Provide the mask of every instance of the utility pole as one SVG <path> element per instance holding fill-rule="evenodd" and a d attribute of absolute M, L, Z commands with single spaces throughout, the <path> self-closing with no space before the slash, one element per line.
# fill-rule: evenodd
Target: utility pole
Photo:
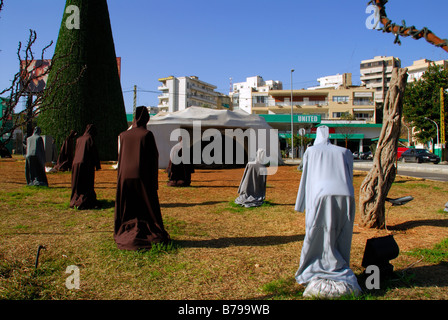
<path fill-rule="evenodd" d="M 133 107 L 133 111 L 134 115 L 135 115 L 137 100 L 137 87 L 138 86 L 134 85 L 134 94 Z"/>
<path fill-rule="evenodd" d="M 440 112 L 441 122 L 440 120 L 441 130 L 440 134 L 441 136 L 441 142 L 440 142 L 443 146 L 445 143 L 445 116 L 444 97 L 444 88 L 440 88 Z"/>
<path fill-rule="evenodd" d="M 441 142 L 440 140 L 441 146 L 441 161 L 447 160 L 445 158 L 445 115 L 444 96 L 444 88 L 441 87 L 440 90 L 440 130 Z"/>
<path fill-rule="evenodd" d="M 293 77 L 292 75 L 294 71 L 294 69 L 291 69 L 291 98 L 290 102 L 291 106 L 291 159 L 294 160 L 294 142 L 293 140 L 294 136 L 293 117 Z"/>

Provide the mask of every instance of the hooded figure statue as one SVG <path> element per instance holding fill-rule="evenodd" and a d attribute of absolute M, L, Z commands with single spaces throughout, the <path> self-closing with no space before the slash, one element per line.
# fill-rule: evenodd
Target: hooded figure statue
<path fill-rule="evenodd" d="M 25 172 L 27 184 L 30 186 L 48 186 L 48 181 L 46 176 L 45 167 L 46 158 L 45 151 L 44 143 L 42 137 L 40 136 L 41 132 L 41 128 L 37 126 L 34 130 L 33 135 L 27 138 L 26 151 L 26 159 Z"/>
<path fill-rule="evenodd" d="M 54 171 L 70 171 L 72 167 L 73 159 L 74 147 L 74 140 L 77 134 L 76 130 L 71 130 L 68 136 L 61 146 L 60 152 L 57 161 L 56 165 L 53 168 Z"/>
<path fill-rule="evenodd" d="M 150 249 L 153 243 L 166 243 L 170 241 L 170 236 L 165 230 L 162 218 L 158 195 L 158 149 L 152 132 L 146 129 L 149 118 L 149 114 L 146 107 L 137 107 L 132 128 L 123 132 L 119 136 L 118 172 L 114 222 L 114 238 L 118 248 L 127 250 Z"/>
<path fill-rule="evenodd" d="M 295 277 L 298 284 L 307 285 L 303 295 L 325 298 L 332 298 L 350 294 L 359 294 L 361 289 L 353 272 L 350 268 L 350 253 L 356 204 L 354 196 L 353 179 L 353 156 L 349 150 L 338 146 L 332 145 L 329 139 L 329 127 L 322 126 L 317 129 L 317 135 L 313 146 L 308 148 L 303 157 L 303 169 L 295 206 L 295 210 L 301 212 L 306 211 L 306 233 L 302 249 L 299 268 L 296 273 Z"/>
<path fill-rule="evenodd" d="M 183 147 L 182 137 L 180 137 L 178 143 L 174 146 L 172 148 L 170 152 L 170 158 L 168 166 L 166 170 L 168 174 L 168 179 L 167 186 L 174 187 L 185 187 L 191 185 L 191 175 L 195 172 L 194 165 L 189 163 L 184 163 L 181 159 L 180 163 L 173 163 L 173 160 L 177 158 L 182 159 Z"/>
<path fill-rule="evenodd" d="M 99 206 L 94 188 L 95 170 L 101 169 L 100 161 L 94 139 L 97 134 L 97 130 L 94 124 L 88 124 L 83 135 L 77 139 L 76 144 L 75 154 L 72 165 L 72 192 L 71 196 L 70 207 L 79 209 L 81 210 L 98 208 Z"/>
<path fill-rule="evenodd" d="M 243 176 L 238 189 L 239 196 L 235 199 L 235 203 L 245 207 L 255 207 L 260 206 L 264 203 L 266 192 L 267 169 L 265 165 L 266 162 L 265 151 L 264 149 L 258 149 L 257 152 L 256 159 L 247 163 Z"/>

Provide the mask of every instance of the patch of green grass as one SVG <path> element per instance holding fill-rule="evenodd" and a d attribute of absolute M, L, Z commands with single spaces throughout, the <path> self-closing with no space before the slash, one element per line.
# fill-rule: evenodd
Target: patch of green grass
<path fill-rule="evenodd" d="M 288 278 L 286 279 L 278 279 L 268 283 L 264 284 L 261 288 L 262 292 L 266 293 L 270 299 L 277 300 L 296 298 L 302 297 L 303 291 L 297 287 L 296 279 L 292 278 Z"/>
<path fill-rule="evenodd" d="M 141 282 L 136 279 L 139 284 L 146 283 L 150 285 L 148 281 L 163 281 L 176 275 L 177 270 L 186 269 L 187 262 L 177 262 L 176 255 L 180 247 L 174 240 L 167 244 L 154 244 L 150 250 L 141 250 L 131 251 L 118 249 L 113 240 L 104 241 L 98 246 L 99 256 L 103 263 L 103 268 L 113 270 L 112 273 L 119 269 L 117 276 L 118 283 L 123 274 L 144 274 L 146 279 Z"/>
<path fill-rule="evenodd" d="M 36 269 L 31 261 L 27 261 L 7 260 L 2 258 L 0 261 L 0 299 L 13 300 L 33 300 L 68 299 L 69 292 L 64 285 L 65 273 L 65 266 L 61 261 L 50 259 L 43 259 Z M 80 298 L 88 298 L 83 291 L 76 293 L 80 294 Z M 61 285 L 54 285 L 59 282 Z"/>
<path fill-rule="evenodd" d="M 167 244 L 158 243 L 153 245 L 150 250 L 138 250 L 134 251 L 126 250 L 122 250 L 118 249 L 114 241 L 107 240 L 102 243 L 99 250 L 102 255 L 108 256 L 108 259 L 113 259 L 128 262 L 133 262 L 137 264 L 157 261 L 160 257 L 166 254 L 171 254 L 175 253 L 179 249 L 179 245 L 174 241 L 172 241 Z"/>
<path fill-rule="evenodd" d="M 53 188 L 41 186 L 24 186 L 17 191 L 0 193 L 0 201 L 4 202 L 10 206 L 16 207 L 20 207 L 26 204 L 32 204 L 40 208 L 53 207 L 57 209 L 68 209 L 69 207 L 70 190 L 67 188 Z"/>
<path fill-rule="evenodd" d="M 185 221 L 174 218 L 174 217 L 167 216 L 163 218 L 165 228 L 166 228 L 172 238 L 174 236 L 182 235 L 185 233 L 184 231 L 187 226 L 187 224 Z"/>
<path fill-rule="evenodd" d="M 394 185 L 401 187 L 399 188 L 408 189 L 416 189 L 420 188 L 425 189 L 431 188 L 432 187 L 428 184 L 420 183 L 402 184 L 398 184 L 394 183 Z"/>
<path fill-rule="evenodd" d="M 22 225 L 20 224 L 13 227 L 15 229 L 22 230 L 26 230 L 30 228 L 30 226 L 26 225 Z"/>
<path fill-rule="evenodd" d="M 436 264 L 441 262 L 444 261 L 448 261 L 448 238 L 445 239 L 441 241 L 443 242 L 437 244 L 431 249 L 415 249 L 405 253 L 412 256 L 420 257 L 424 256 L 423 257 L 424 260 L 428 262 Z"/>
<path fill-rule="evenodd" d="M 226 207 L 223 207 L 221 211 L 228 211 L 232 213 L 243 213 L 247 211 L 258 210 L 256 209 L 262 208 L 266 208 L 273 207 L 273 205 L 272 203 L 268 201 L 264 201 L 264 202 L 261 206 L 255 207 L 245 207 L 235 203 L 234 201 L 229 201 Z"/>

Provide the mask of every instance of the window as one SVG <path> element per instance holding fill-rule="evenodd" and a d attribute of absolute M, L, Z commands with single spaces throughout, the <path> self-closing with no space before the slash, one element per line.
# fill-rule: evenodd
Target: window
<path fill-rule="evenodd" d="M 347 112 L 333 112 L 333 118 L 340 118 L 345 115 L 349 115 L 348 114 Z"/>
<path fill-rule="evenodd" d="M 332 98 L 333 102 L 349 102 L 349 96 L 333 96 Z"/>
<path fill-rule="evenodd" d="M 372 115 L 368 113 L 355 113 L 355 118 L 358 119 L 368 119 L 372 117 Z"/>
<path fill-rule="evenodd" d="M 353 101 L 353 105 L 373 105 L 373 99 L 369 97 L 355 97 Z"/>
<path fill-rule="evenodd" d="M 256 96 L 256 103 L 263 104 L 265 103 L 265 98 L 267 97 L 261 96 Z"/>
<path fill-rule="evenodd" d="M 361 69 L 369 68 L 380 67 L 378 66 L 383 66 L 383 61 L 375 61 L 377 62 L 364 63 L 360 65 Z"/>

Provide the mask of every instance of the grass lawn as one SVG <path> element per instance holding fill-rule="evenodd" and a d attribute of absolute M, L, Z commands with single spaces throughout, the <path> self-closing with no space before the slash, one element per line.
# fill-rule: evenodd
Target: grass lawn
<path fill-rule="evenodd" d="M 197 170 L 192 179 L 192 186 L 184 189 L 166 187 L 166 172 L 159 170 L 159 195 L 164 221 L 173 241 L 168 247 L 157 246 L 150 251 L 132 252 L 118 250 L 113 239 L 113 225 L 116 173 L 109 164 L 103 164 L 103 169 L 96 172 L 96 191 L 103 207 L 99 210 L 78 211 L 69 208 L 70 188 L 70 173 L 47 173 L 50 187 L 46 188 L 26 187 L 23 158 L 16 157 L 12 159 L 0 159 L 0 299 L 42 299 L 199 300 L 255 299 L 260 300 L 302 300 L 303 287 L 295 282 L 294 276 L 299 264 L 301 248 L 305 234 L 305 215 L 293 210 L 301 175 L 295 166 L 281 166 L 276 174 L 267 178 L 267 202 L 260 208 L 242 208 L 233 204 L 244 168 L 220 170 Z M 363 288 L 365 281 L 361 264 L 367 239 L 392 234 L 400 248 L 400 255 L 393 261 L 395 278 L 382 280 L 380 289 L 367 290 L 357 299 L 402 300 L 417 299 L 448 300 L 448 215 L 442 210 L 448 199 L 448 184 L 398 176 L 389 194 L 391 198 L 412 195 L 415 199 L 402 207 L 391 207 L 387 204 L 387 230 L 366 229 L 358 226 L 359 211 L 355 222 L 351 254 L 351 267 Z M 67 266 L 79 267 L 80 283 L 79 289 L 67 289 L 66 282 L 72 273 L 66 273 Z M 357 199 L 360 185 L 367 173 L 355 172 L 354 183 Z M 37 269 L 35 266 L 38 245 L 46 246 L 40 252 Z"/>

